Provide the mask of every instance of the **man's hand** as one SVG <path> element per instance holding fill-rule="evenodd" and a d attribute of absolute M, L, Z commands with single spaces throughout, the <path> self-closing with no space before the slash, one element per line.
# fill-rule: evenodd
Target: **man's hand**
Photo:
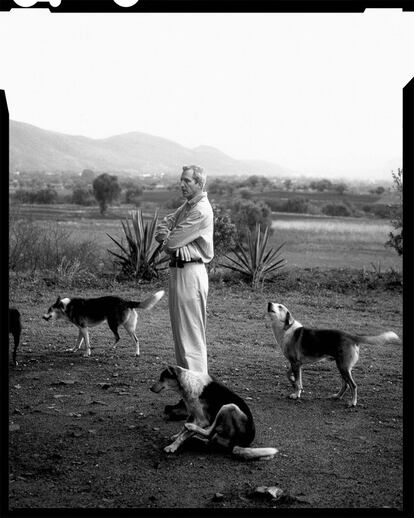
<path fill-rule="evenodd" d="M 184 246 L 176 250 L 176 257 L 184 261 L 189 261 L 192 259 L 191 256 L 190 252 L 187 246 Z"/>

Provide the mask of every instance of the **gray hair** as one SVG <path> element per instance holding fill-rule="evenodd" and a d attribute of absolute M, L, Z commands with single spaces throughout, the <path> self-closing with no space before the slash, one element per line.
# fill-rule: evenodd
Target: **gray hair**
<path fill-rule="evenodd" d="M 204 188 L 206 183 L 207 177 L 207 175 L 202 167 L 195 165 L 191 165 L 189 166 L 184 166 L 183 169 L 183 173 L 186 171 L 192 171 L 192 175 L 194 180 L 200 185 Z"/>

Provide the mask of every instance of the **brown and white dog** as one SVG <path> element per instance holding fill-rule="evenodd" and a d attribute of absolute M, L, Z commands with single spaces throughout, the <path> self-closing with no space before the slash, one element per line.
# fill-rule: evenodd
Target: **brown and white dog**
<path fill-rule="evenodd" d="M 302 390 L 302 364 L 313 363 L 325 359 L 331 359 L 335 361 L 342 378 L 342 386 L 338 393 L 334 394 L 332 398 L 341 399 L 349 386 L 351 393 L 351 402 L 348 406 L 355 406 L 357 402 L 357 386 L 351 374 L 352 369 L 359 359 L 359 344 L 365 344 L 380 345 L 401 343 L 399 337 L 393 332 L 387 332 L 374 336 L 367 336 L 353 335 L 339 330 L 327 329 L 313 329 L 305 327 L 295 319 L 287 308 L 281 304 L 268 302 L 268 314 L 271 320 L 271 325 L 275 341 L 280 347 L 284 355 L 291 365 L 286 374 L 294 387 L 294 391 L 289 397 L 293 399 L 300 398 Z"/>
<path fill-rule="evenodd" d="M 161 290 L 150 296 L 141 302 L 128 301 L 116 296 L 107 296 L 87 299 L 85 298 L 58 298 L 55 303 L 51 306 L 43 316 L 44 320 L 66 319 L 78 327 L 79 331 L 78 337 L 75 345 L 70 351 L 74 351 L 80 348 L 84 340 L 86 348 L 85 356 L 90 356 L 91 352 L 89 338 L 88 327 L 95 326 L 107 321 L 109 327 L 115 335 L 115 345 L 119 340 L 118 327 L 122 324 L 133 340 L 136 356 L 140 355 L 139 341 L 135 332 L 138 316 L 135 309 L 149 310 L 162 298 L 165 292 Z"/>
<path fill-rule="evenodd" d="M 167 389 L 171 389 L 179 393 L 184 400 L 189 416 L 181 432 L 172 437 L 173 442 L 164 448 L 165 453 L 175 453 L 179 447 L 192 436 L 197 436 L 213 448 L 218 446 L 220 450 L 230 452 L 237 456 L 246 460 L 260 459 L 265 460 L 273 458 L 278 451 L 274 448 L 248 448 L 255 436 L 255 427 L 251 412 L 245 401 L 226 386 L 208 375 L 182 368 L 178 366 L 170 366 L 161 372 L 159 381 L 154 384 L 150 390 L 157 393 Z"/>

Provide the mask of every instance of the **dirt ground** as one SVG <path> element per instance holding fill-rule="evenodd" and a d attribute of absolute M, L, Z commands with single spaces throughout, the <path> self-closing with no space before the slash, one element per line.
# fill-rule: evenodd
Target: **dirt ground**
<path fill-rule="evenodd" d="M 334 363 L 325 362 L 305 367 L 303 399 L 299 402 L 287 399 L 290 387 L 285 374 L 285 361 L 274 345 L 265 309 L 268 300 L 283 302 L 303 324 L 321 327 L 335 327 L 373 335 L 388 329 L 402 334 L 401 292 L 367 291 L 347 293 L 320 290 L 313 293 L 288 291 L 275 297 L 275 288 L 256 293 L 242 287 L 211 286 L 208 313 L 209 371 L 246 399 L 254 415 L 257 431 L 253 446 L 275 446 L 280 451 L 272 461 L 242 462 L 228 455 L 207 452 L 193 444 L 175 454 L 164 454 L 163 448 L 180 427 L 180 423 L 164 421 L 163 406 L 177 401 L 176 393 L 154 395 L 149 389 L 164 366 L 174 361 L 166 297 L 150 312 L 141 312 L 138 334 L 141 344 L 141 356 L 135 359 L 133 346 L 123 329 L 118 347 L 114 350 L 112 334 L 105 324 L 91 330 L 92 357 L 66 351 L 76 340 L 77 328 L 65 322 L 47 323 L 40 317 L 58 295 L 75 295 L 76 290 L 46 289 L 35 284 L 24 288 L 11 287 L 11 300 L 22 312 L 24 327 L 18 367 L 9 367 L 9 509 L 30 508 L 305 508 L 391 508 L 401 510 L 403 502 L 402 393 L 402 346 L 362 346 L 360 360 L 353 372 L 359 389 L 359 405 L 353 409 L 347 408 L 348 395 L 340 402 L 325 398 L 341 385 Z M 258 486 L 277 486 L 285 492 L 279 500 L 254 492 Z M 137 290 L 126 288 L 118 295 L 138 299 Z M 90 289 L 83 296 L 102 296 L 103 291 Z M 141 289 L 141 295 L 159 288 L 147 286 Z"/>

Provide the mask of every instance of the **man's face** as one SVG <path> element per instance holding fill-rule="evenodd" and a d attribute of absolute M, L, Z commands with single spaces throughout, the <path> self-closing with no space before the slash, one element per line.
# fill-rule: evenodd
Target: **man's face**
<path fill-rule="evenodd" d="M 180 184 L 183 196 L 188 200 L 190 200 L 194 197 L 202 192 L 202 186 L 195 181 L 193 177 L 193 170 L 185 170 L 182 174 Z"/>

